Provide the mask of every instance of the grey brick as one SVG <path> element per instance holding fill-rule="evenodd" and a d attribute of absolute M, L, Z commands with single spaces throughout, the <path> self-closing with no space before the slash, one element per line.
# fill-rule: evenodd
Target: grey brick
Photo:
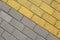
<path fill-rule="evenodd" d="M 1 24 L 1 28 L 2 27 L 6 30 L 11 33 L 12 32 L 14 28 L 9 24 L 5 21 L 4 20 Z"/>
<path fill-rule="evenodd" d="M 46 39 L 49 40 L 60 40 L 51 34 L 49 34 Z"/>
<path fill-rule="evenodd" d="M 0 40 L 5 40 L 1 37 L 0 35 Z"/>
<path fill-rule="evenodd" d="M 7 4 L 2 2 L 1 0 L 0 2 L 0 8 L 7 12 L 8 12 L 10 8 Z"/>
<path fill-rule="evenodd" d="M 21 31 L 22 31 L 25 26 L 21 23 L 14 19 L 11 20 L 13 21 L 9 22 L 14 26 Z"/>
<path fill-rule="evenodd" d="M 45 40 L 43 37 L 39 36 L 37 36 L 36 40 Z"/>
<path fill-rule="evenodd" d="M 11 22 L 9 21 L 13 18 L 4 12 L 2 10 L 0 13 L 0 17 L 7 21 L 7 22 Z"/>
<path fill-rule="evenodd" d="M 28 28 L 26 26 L 22 32 L 34 40 L 36 38 L 37 34 Z"/>
<path fill-rule="evenodd" d="M 46 37 L 48 33 L 47 31 L 37 25 L 34 29 L 34 31 L 43 36 L 44 37 Z"/>
<path fill-rule="evenodd" d="M 29 38 L 19 31 L 15 29 L 15 32 L 14 30 L 13 35 L 16 35 L 14 36 L 20 40 L 26 40 L 28 38 L 29 40 Z"/>
<path fill-rule="evenodd" d="M 6 32 L 4 32 L 2 36 L 7 40 L 18 40 L 10 34 Z"/>
<path fill-rule="evenodd" d="M 0 29 L 0 36 L 4 30 L 1 28 Z"/>
<path fill-rule="evenodd" d="M 24 16 L 22 15 L 15 10 L 16 9 L 11 9 L 9 12 L 9 14 L 13 16 L 15 18 L 19 20 Z"/>
<path fill-rule="evenodd" d="M 3 21 L 1 17 L 0 20 L 0 25 L 2 21 Z"/>
<path fill-rule="evenodd" d="M 35 25 L 35 23 L 34 23 L 30 20 L 28 18 L 24 17 L 21 22 L 22 22 L 30 28 L 33 29 Z"/>

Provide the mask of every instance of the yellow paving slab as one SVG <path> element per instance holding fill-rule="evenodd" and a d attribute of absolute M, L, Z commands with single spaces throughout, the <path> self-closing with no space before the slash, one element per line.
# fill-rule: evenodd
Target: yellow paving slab
<path fill-rule="evenodd" d="M 32 4 L 26 0 L 17 0 L 17 2 L 23 5 L 28 8 L 29 8 Z"/>
<path fill-rule="evenodd" d="M 39 0 L 28 0 L 30 1 L 36 5 L 39 6 L 41 3 L 41 1 Z"/>
<path fill-rule="evenodd" d="M 44 27 L 42 28 L 44 28 L 50 32 L 55 35 L 57 35 L 57 32 L 60 31 L 53 26 L 48 23 L 46 23 Z"/>
<path fill-rule="evenodd" d="M 31 18 L 33 15 L 34 14 L 27 9 L 23 7 L 19 10 L 19 12 L 29 18 Z"/>
<path fill-rule="evenodd" d="M 32 17 L 32 20 L 41 26 L 45 26 L 44 25 L 46 22 L 42 19 L 35 15 Z"/>
<path fill-rule="evenodd" d="M 43 3 L 42 3 L 40 7 L 41 8 L 50 14 L 52 14 L 54 10 L 49 6 L 47 4 Z"/>
<path fill-rule="evenodd" d="M 3 0 L 4 2 L 7 2 L 8 5 L 10 5 L 11 7 L 14 8 L 15 10 L 18 10 L 19 12 L 36 23 L 36 24 L 40 25 L 42 27 L 57 37 L 60 38 L 60 33 L 57 35 L 57 32 L 60 31 L 58 28 L 60 28 L 60 23 L 59 23 L 60 21 L 56 23 L 56 25 L 55 26 L 51 26 L 55 24 L 56 20 L 54 17 L 56 17 L 57 19 L 60 19 L 60 13 L 57 12 L 54 12 L 54 13 L 53 12 L 54 10 L 56 11 L 57 10 L 60 11 L 60 4 L 56 3 L 56 2 L 54 2 L 51 4 L 52 7 L 49 6 L 49 5 L 46 4 L 47 2 L 48 4 L 51 3 L 52 0 L 48 0 L 46 1 L 46 0 L 43 0 L 44 2 L 41 2 L 41 0 L 17 0 L 17 2 L 15 0 L 8 0 L 8 3 L 7 0 Z M 38 16 L 41 16 L 43 12 L 44 12 L 44 15 L 42 16 L 42 18 Z M 36 6 L 39 6 L 41 4 L 40 8 Z M 40 8 L 43 9 L 43 10 L 40 10 Z M 55 9 L 51 8 L 54 7 Z M 34 13 L 30 12 L 33 11 Z M 45 21 L 46 19 L 48 22 Z M 58 0 L 56 0 L 58 2 Z M 46 2 L 45 4 L 44 2 Z M 33 5 L 32 3 L 34 3 Z M 44 11 L 46 11 L 45 13 Z M 52 13 L 54 14 L 52 15 Z M 52 16 L 54 16 L 53 18 Z M 45 19 L 44 21 L 43 19 Z M 50 25 L 49 23 L 51 23 Z M 26 9 L 29 8 L 29 9 Z M 50 14 L 51 14 L 51 17 Z M 33 2 L 31 3 L 31 2 Z M 34 5 L 35 4 L 35 6 Z M 26 8 L 26 7 L 28 7 Z M 29 9 L 31 9 L 29 10 Z M 30 11 L 30 10 L 32 10 Z M 45 10 L 43 11 L 43 10 Z M 48 12 L 46 13 L 46 12 Z M 47 14 L 47 13 L 49 13 Z M 34 14 L 34 16 L 33 15 Z M 37 16 L 37 15 L 39 15 Z M 31 18 L 31 17 L 33 17 Z M 44 18 L 42 19 L 42 18 Z M 50 22 L 48 23 L 48 22 Z M 51 25 L 51 24 L 53 24 Z M 55 26 L 57 26 L 55 27 Z M 49 3 L 48 3 L 49 2 Z M 23 6 L 22 6 L 23 5 Z M 20 9 L 19 8 L 20 8 Z M 18 9 L 19 9 L 19 10 Z M 56 10 L 55 9 L 56 9 Z M 49 14 L 49 15 L 48 14 Z M 57 28 L 56 28 L 57 27 Z"/>
<path fill-rule="evenodd" d="M 60 4 L 58 4 L 58 3 L 54 1 L 51 5 L 52 7 L 59 11 L 60 11 Z"/>
<path fill-rule="evenodd" d="M 60 29 L 60 21 L 57 21 L 55 26 L 59 29 Z"/>
<path fill-rule="evenodd" d="M 43 19 L 47 20 L 48 22 L 54 25 L 56 21 L 57 20 L 48 14 L 46 12 L 43 16 Z"/>
<path fill-rule="evenodd" d="M 34 5 L 33 4 L 30 8 L 34 13 L 40 16 L 42 16 L 43 12 L 43 11 Z"/>
<path fill-rule="evenodd" d="M 21 7 L 18 3 L 13 0 L 8 0 L 7 4 L 11 6 L 12 7 L 17 10 Z"/>
<path fill-rule="evenodd" d="M 59 21 L 60 19 L 60 13 L 56 11 L 53 13 L 53 16 L 57 18 Z"/>
<path fill-rule="evenodd" d="M 60 0 L 55 0 L 59 3 L 60 3 Z"/>

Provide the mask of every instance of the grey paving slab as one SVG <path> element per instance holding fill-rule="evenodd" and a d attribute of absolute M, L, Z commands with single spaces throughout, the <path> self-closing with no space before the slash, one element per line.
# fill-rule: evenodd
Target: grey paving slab
<path fill-rule="evenodd" d="M 5 31 L 2 36 L 7 40 L 17 40 L 17 39 L 7 32 Z"/>
<path fill-rule="evenodd" d="M 44 37 L 38 36 L 37 36 L 36 40 L 47 40 L 43 38 Z"/>
<path fill-rule="evenodd" d="M 37 25 L 34 29 L 34 31 L 46 38 L 46 37 L 48 34 L 48 32 L 42 28 Z"/>
<path fill-rule="evenodd" d="M 4 20 L 1 24 L 1 28 L 2 27 L 6 30 L 11 33 L 12 32 L 14 28 L 9 24 L 5 21 Z"/>
<path fill-rule="evenodd" d="M 46 39 L 49 40 L 60 40 L 60 39 L 57 38 L 51 34 L 50 33 Z"/>
<path fill-rule="evenodd" d="M 24 17 L 21 22 L 22 22 L 30 28 L 33 29 L 36 24 L 32 22 L 32 21 L 25 17 Z"/>
<path fill-rule="evenodd" d="M 0 40 L 5 40 L 5 39 L 0 36 Z"/>
<path fill-rule="evenodd" d="M 10 15 L 19 20 L 22 20 L 20 19 L 24 16 L 22 15 L 15 10 L 13 9 L 12 8 L 9 12 Z"/>
<path fill-rule="evenodd" d="M 23 31 L 21 31 L 30 37 L 34 40 L 35 40 L 35 39 L 37 35 L 37 34 L 30 29 L 26 27 L 25 27 Z"/>
<path fill-rule="evenodd" d="M 25 26 L 21 23 L 14 19 L 12 19 L 10 23 L 11 24 L 15 27 L 21 31 L 22 31 Z"/>
<path fill-rule="evenodd" d="M 0 12 L 0 17 L 7 21 L 8 22 L 10 22 L 12 18 L 12 17 L 7 14 L 3 11 Z"/>
<path fill-rule="evenodd" d="M 0 8 L 7 12 L 8 12 L 10 8 L 7 4 L 2 2 L 1 0 L 0 2 Z"/>
<path fill-rule="evenodd" d="M 20 40 L 26 40 L 28 38 L 29 40 L 29 38 L 19 31 L 17 30 L 16 30 L 11 34 L 16 35 L 14 36 Z"/>
<path fill-rule="evenodd" d="M 0 27 L 0 36 L 4 30 Z"/>

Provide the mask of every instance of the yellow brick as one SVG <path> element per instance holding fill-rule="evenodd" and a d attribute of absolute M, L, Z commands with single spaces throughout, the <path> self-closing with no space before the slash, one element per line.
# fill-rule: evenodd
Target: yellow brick
<path fill-rule="evenodd" d="M 32 19 L 34 22 L 41 26 L 45 26 L 44 25 L 46 22 L 44 20 L 37 16 L 35 14 Z"/>
<path fill-rule="evenodd" d="M 50 14 L 52 14 L 53 10 L 50 6 L 44 3 L 42 3 L 40 7 L 44 10 Z"/>
<path fill-rule="evenodd" d="M 54 1 L 51 5 L 53 7 L 57 10 L 60 11 L 60 4 L 58 4 L 58 3 Z"/>
<path fill-rule="evenodd" d="M 57 20 L 48 14 L 46 12 L 43 16 L 43 19 L 47 20 L 48 22 L 54 25 L 56 21 Z"/>
<path fill-rule="evenodd" d="M 55 0 L 59 3 L 60 3 L 60 0 Z"/>
<path fill-rule="evenodd" d="M 60 13 L 56 11 L 55 11 L 53 15 L 55 17 L 59 20 L 60 20 Z"/>
<path fill-rule="evenodd" d="M 18 10 L 21 6 L 13 0 L 8 0 L 7 4 L 14 8 L 14 9 Z"/>
<path fill-rule="evenodd" d="M 59 39 L 60 37 L 60 30 L 57 36 Z"/>
<path fill-rule="evenodd" d="M 53 1 L 51 0 L 41 0 L 47 3 L 48 4 L 49 4 Z"/>
<path fill-rule="evenodd" d="M 7 2 L 7 0 L 3 0 L 1 1 Z"/>
<path fill-rule="evenodd" d="M 31 2 L 38 6 L 41 4 L 41 0 L 30 0 Z"/>
<path fill-rule="evenodd" d="M 31 18 L 33 15 L 34 14 L 27 9 L 23 7 L 19 10 L 19 12 L 29 18 Z"/>
<path fill-rule="evenodd" d="M 55 26 L 59 29 L 60 29 L 60 21 L 57 21 Z"/>
<path fill-rule="evenodd" d="M 43 27 L 51 33 L 55 35 L 56 35 L 59 30 L 53 26 L 48 23 L 45 23 L 47 24 Z"/>
<path fill-rule="evenodd" d="M 28 8 L 29 8 L 32 4 L 26 0 L 17 0 L 17 2 L 23 5 Z"/>
<path fill-rule="evenodd" d="M 43 11 L 34 5 L 33 6 L 32 5 L 30 9 L 35 13 L 40 16 L 43 14 Z"/>

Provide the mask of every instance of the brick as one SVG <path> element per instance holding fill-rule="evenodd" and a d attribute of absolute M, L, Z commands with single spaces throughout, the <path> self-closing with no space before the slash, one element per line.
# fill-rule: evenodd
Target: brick
<path fill-rule="evenodd" d="M 28 0 L 30 1 L 36 5 L 39 6 L 41 4 L 41 0 Z"/>
<path fill-rule="evenodd" d="M 20 40 L 26 40 L 28 38 L 29 40 L 29 38 L 19 31 L 15 29 L 15 31 L 11 34 L 16 35 L 14 36 Z"/>
<path fill-rule="evenodd" d="M 28 0 L 17 0 L 17 2 L 28 8 L 32 5 Z"/>
<path fill-rule="evenodd" d="M 48 14 L 46 12 L 43 16 L 43 20 L 44 19 L 50 23 L 54 25 L 56 21 L 57 20 Z"/>
<path fill-rule="evenodd" d="M 51 34 L 49 34 L 46 39 L 49 40 L 60 40 Z"/>
<path fill-rule="evenodd" d="M 20 14 L 20 13 L 13 9 L 12 8 L 9 12 L 10 16 L 11 14 L 12 16 L 20 21 L 20 19 L 24 16 Z"/>
<path fill-rule="evenodd" d="M 59 30 L 58 35 L 56 35 L 60 40 L 60 32 Z"/>
<path fill-rule="evenodd" d="M 0 13 L 0 17 L 7 21 L 8 22 L 10 22 L 12 18 L 11 16 L 10 16 L 6 13 L 2 11 Z"/>
<path fill-rule="evenodd" d="M 53 13 L 53 16 L 57 18 L 59 21 L 60 19 L 60 13 L 56 11 Z"/>
<path fill-rule="evenodd" d="M 49 4 L 54 0 L 41 0 L 47 3 L 48 4 Z"/>
<path fill-rule="evenodd" d="M 0 8 L 7 12 L 9 11 L 10 7 L 6 4 L 1 1 L 0 2 Z"/>
<path fill-rule="evenodd" d="M 55 0 L 59 3 L 60 3 L 60 0 Z"/>
<path fill-rule="evenodd" d="M 58 4 L 58 3 L 54 1 L 51 5 L 52 7 L 59 11 L 60 11 L 60 4 Z"/>
<path fill-rule="evenodd" d="M 37 35 L 36 33 L 29 29 L 30 28 L 25 27 L 23 31 L 22 32 L 34 40 L 35 40 L 35 39 Z"/>
<path fill-rule="evenodd" d="M 40 7 L 40 8 L 44 10 L 50 14 L 52 14 L 54 10 L 48 5 L 44 3 L 42 3 Z"/>
<path fill-rule="evenodd" d="M 37 25 L 34 29 L 34 31 L 38 33 L 40 35 L 41 35 L 46 38 L 48 34 L 48 32 L 44 29 L 41 27 Z"/>
<path fill-rule="evenodd" d="M 45 40 L 43 37 L 39 36 L 37 36 L 36 40 Z"/>
<path fill-rule="evenodd" d="M 59 29 L 60 29 L 60 21 L 57 21 L 55 26 Z"/>
<path fill-rule="evenodd" d="M 50 24 L 48 23 L 46 23 L 44 27 L 45 29 L 54 35 L 57 35 L 57 33 L 59 30 Z"/>
<path fill-rule="evenodd" d="M 1 37 L 0 35 L 0 40 L 5 40 Z"/>
<path fill-rule="evenodd" d="M 7 40 L 18 40 L 10 34 L 5 31 L 2 36 Z"/>
<path fill-rule="evenodd" d="M 42 16 L 43 12 L 43 11 L 34 5 L 33 5 L 29 8 L 37 15 Z"/>
<path fill-rule="evenodd" d="M 1 17 L 0 20 L 0 25 L 2 21 L 3 21 Z"/>
<path fill-rule="evenodd" d="M 35 24 L 36 23 L 34 23 L 29 19 L 25 17 L 24 17 L 21 22 L 22 22 L 27 26 L 32 29 L 34 28 Z"/>
<path fill-rule="evenodd" d="M 7 2 L 7 0 L 2 0 L 3 2 Z"/>
<path fill-rule="evenodd" d="M 33 14 L 32 12 L 31 12 L 27 9 L 23 7 L 19 10 L 20 13 L 29 18 L 31 18 Z"/>
<path fill-rule="evenodd" d="M 14 28 L 9 24 L 5 21 L 4 20 L 1 24 L 1 28 L 2 27 L 7 31 L 11 33 L 12 32 Z"/>
<path fill-rule="evenodd" d="M 20 5 L 16 2 L 13 0 L 8 0 L 7 4 L 11 6 L 13 8 L 17 10 L 22 6 Z"/>
<path fill-rule="evenodd" d="M 12 25 L 21 31 L 22 31 L 25 26 L 21 23 L 18 21 L 14 19 L 11 19 L 13 20 L 9 23 Z"/>
<path fill-rule="evenodd" d="M 32 17 L 32 20 L 36 23 L 41 26 L 45 26 L 44 25 L 46 22 L 42 19 L 39 17 L 35 15 Z"/>
<path fill-rule="evenodd" d="M 0 29 L 0 36 L 4 30 L 1 28 Z"/>

